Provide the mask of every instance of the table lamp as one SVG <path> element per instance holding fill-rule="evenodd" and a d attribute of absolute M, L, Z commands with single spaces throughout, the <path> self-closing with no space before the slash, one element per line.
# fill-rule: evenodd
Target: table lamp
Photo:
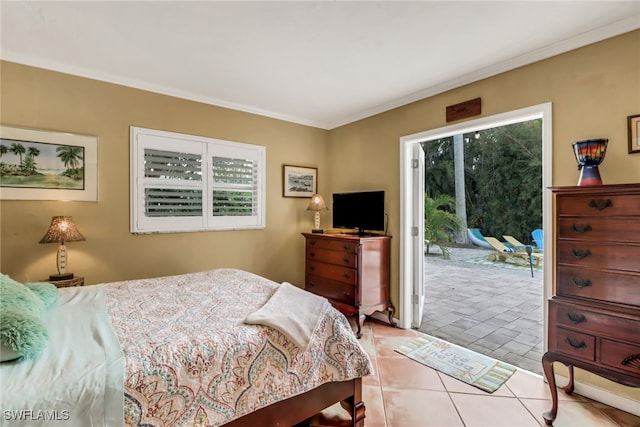
<path fill-rule="evenodd" d="M 85 237 L 80 233 L 70 216 L 53 216 L 50 226 L 45 236 L 41 239 L 39 243 L 59 243 L 57 255 L 57 266 L 58 274 L 49 275 L 49 281 L 56 281 L 73 279 L 74 273 L 66 273 L 66 266 L 67 258 L 65 242 L 80 241 L 86 241 Z"/>
<path fill-rule="evenodd" d="M 578 164 L 578 169 L 581 171 L 578 186 L 583 186 L 602 185 L 602 181 L 599 173 L 598 166 L 604 160 L 608 139 L 590 139 L 575 142 L 572 145 Z"/>
<path fill-rule="evenodd" d="M 307 208 L 307 210 L 315 211 L 314 222 L 314 228 L 311 233 L 323 233 L 323 231 L 320 227 L 320 211 L 324 210 L 328 210 L 328 209 L 322 196 L 318 194 L 314 194 L 311 198 L 311 202 Z"/>

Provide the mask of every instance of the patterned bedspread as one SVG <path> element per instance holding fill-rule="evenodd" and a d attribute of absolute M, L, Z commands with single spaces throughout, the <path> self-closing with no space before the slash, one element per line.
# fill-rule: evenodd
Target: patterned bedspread
<path fill-rule="evenodd" d="M 266 326 L 243 324 L 245 317 L 265 304 L 279 285 L 260 276 L 234 269 L 220 269 L 201 273 L 112 283 L 107 286 L 107 306 L 125 356 L 125 424 L 157 426 L 202 425 L 220 425 L 278 401 L 297 395 L 330 381 L 342 381 L 372 374 L 370 360 L 357 341 L 346 318 L 329 305 L 318 323 L 307 351 L 303 352 L 283 334 Z"/>

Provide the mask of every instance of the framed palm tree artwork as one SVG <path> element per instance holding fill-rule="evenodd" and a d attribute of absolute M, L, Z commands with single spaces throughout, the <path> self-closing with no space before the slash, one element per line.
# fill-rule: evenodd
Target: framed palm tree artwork
<path fill-rule="evenodd" d="M 58 200 L 81 201 L 97 201 L 97 137 L 93 136 L 5 126 L 0 126 L 0 200 Z"/>

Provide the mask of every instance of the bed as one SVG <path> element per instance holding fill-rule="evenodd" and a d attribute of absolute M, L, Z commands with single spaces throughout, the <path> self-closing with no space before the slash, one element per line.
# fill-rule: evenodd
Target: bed
<path fill-rule="evenodd" d="M 245 323 L 246 318 L 268 304 L 282 285 L 251 273 L 233 269 L 219 269 L 204 272 L 61 289 L 59 303 L 46 314 L 50 335 L 47 347 L 37 359 L 2 363 L 0 370 L 3 415 L 1 425 L 49 425 L 51 420 L 65 420 L 64 425 L 191 426 L 286 426 L 303 425 L 307 419 L 336 402 L 341 402 L 352 414 L 352 426 L 364 426 L 365 407 L 362 399 L 361 378 L 374 372 L 369 357 L 359 344 L 346 318 L 328 304 L 323 308 L 303 350 L 290 335 L 272 327 Z"/>

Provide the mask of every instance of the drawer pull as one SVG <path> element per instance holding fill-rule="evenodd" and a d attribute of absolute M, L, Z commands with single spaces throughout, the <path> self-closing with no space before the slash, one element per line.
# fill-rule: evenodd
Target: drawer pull
<path fill-rule="evenodd" d="M 311 287 L 315 286 L 315 282 L 311 282 L 313 281 L 309 282 L 308 283 L 307 285 Z"/>
<path fill-rule="evenodd" d="M 573 285 L 577 287 L 582 289 L 583 288 L 591 286 L 592 284 L 591 280 L 587 279 L 581 279 L 572 277 L 570 280 Z"/>
<path fill-rule="evenodd" d="M 605 200 L 601 199 L 592 199 L 589 203 L 589 207 L 595 208 L 596 209 L 600 211 L 613 206 L 612 200 L 608 199 Z"/>
<path fill-rule="evenodd" d="M 344 258 L 346 259 L 343 259 L 343 262 L 346 264 L 350 264 L 350 260 L 348 258 Z"/>
<path fill-rule="evenodd" d="M 583 224 L 585 225 L 579 224 L 572 224 L 570 228 L 572 231 L 578 234 L 583 234 L 587 232 L 592 231 L 592 228 L 590 224 Z"/>
<path fill-rule="evenodd" d="M 316 244 L 316 241 L 312 240 L 310 240 L 309 243 L 312 247 L 313 246 Z"/>
<path fill-rule="evenodd" d="M 352 296 L 347 292 L 343 292 L 343 296 L 350 298 Z"/>
<path fill-rule="evenodd" d="M 350 275 L 349 274 L 345 274 L 342 276 L 346 279 L 350 279 Z"/>
<path fill-rule="evenodd" d="M 640 370 L 640 354 L 635 354 L 625 358 L 622 362 L 622 365 L 634 368 Z"/>
<path fill-rule="evenodd" d="M 317 255 L 313 252 L 311 252 L 310 251 L 309 256 L 313 258 L 314 257 Z"/>
<path fill-rule="evenodd" d="M 309 266 L 309 268 L 311 271 L 315 271 L 315 267 L 312 265 L 313 266 Z"/>
<path fill-rule="evenodd" d="M 591 256 L 591 251 L 588 249 L 585 250 L 581 249 L 571 249 L 571 254 L 576 258 L 580 260 L 581 260 L 590 256 Z"/>
<path fill-rule="evenodd" d="M 343 248 L 345 251 L 349 251 L 351 249 L 350 245 L 344 245 Z"/>
<path fill-rule="evenodd" d="M 570 312 L 567 312 L 567 317 L 572 323 L 577 324 L 582 323 L 587 321 L 586 317 L 582 314 Z"/>
<path fill-rule="evenodd" d="M 565 340 L 566 343 L 572 347 L 576 349 L 580 349 L 588 347 L 587 346 L 587 344 L 583 341 L 578 341 L 573 339 L 569 337 L 566 337 Z"/>

